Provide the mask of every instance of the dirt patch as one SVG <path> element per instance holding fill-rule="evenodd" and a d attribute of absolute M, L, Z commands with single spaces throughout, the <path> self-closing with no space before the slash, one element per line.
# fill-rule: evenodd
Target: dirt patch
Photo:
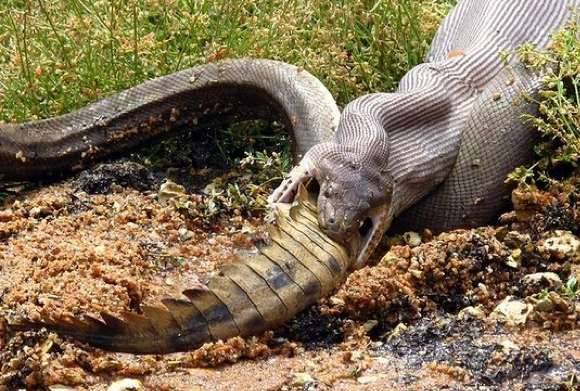
<path fill-rule="evenodd" d="M 514 193 L 515 211 L 502 216 L 500 225 L 471 230 L 460 230 L 435 236 L 424 234 L 422 244 L 413 247 L 400 238 L 389 238 L 390 248 L 379 263 L 354 272 L 334 296 L 303 312 L 281 329 L 257 338 L 234 338 L 227 341 L 207 344 L 193 352 L 142 356 L 104 352 L 44 331 L 8 333 L 5 320 L 63 314 L 81 315 L 140 310 L 141 305 L 155 303 L 162 297 L 179 297 L 183 289 L 199 286 L 221 266 L 237 260 L 236 251 L 250 248 L 263 234 L 261 220 L 233 215 L 208 226 L 190 218 L 172 204 L 165 204 L 156 199 L 156 182 L 138 166 L 100 166 L 72 181 L 37 189 L 8 202 L 0 213 L 0 363 L 0 389 L 45 389 L 57 383 L 82 389 L 103 390 L 114 380 L 128 377 L 140 380 L 149 389 L 228 389 L 235 388 L 284 389 L 457 389 L 573 389 L 573 374 L 580 370 L 580 339 L 578 333 L 578 297 L 565 284 L 579 271 L 574 254 L 566 254 L 565 235 L 578 235 L 578 179 L 543 192 L 534 190 Z M 510 325 L 494 317 L 494 309 L 508 295 L 532 308 L 524 325 Z M 541 278 L 537 284 L 522 283 L 526 275 L 553 272 L 562 283 L 556 288 Z M 188 201 L 199 202 L 199 195 L 190 194 Z"/>

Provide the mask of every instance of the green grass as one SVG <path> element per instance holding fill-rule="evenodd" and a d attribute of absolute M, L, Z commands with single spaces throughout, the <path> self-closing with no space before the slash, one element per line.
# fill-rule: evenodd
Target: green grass
<path fill-rule="evenodd" d="M 544 85 L 540 92 L 539 107 L 541 118 L 528 118 L 541 132 L 550 137 L 557 139 L 563 144 L 562 157 L 567 156 L 565 160 L 580 160 L 580 25 L 578 21 L 573 21 L 564 29 L 554 34 L 551 46 L 546 51 L 538 51 L 529 45 L 525 45 L 518 51 L 523 62 L 527 64 L 533 69 L 542 73 Z"/>
<path fill-rule="evenodd" d="M 533 71 L 543 76 L 543 85 L 536 100 L 538 104 L 540 115 L 536 117 L 527 116 L 523 119 L 529 122 L 542 133 L 544 141 L 535 146 L 539 159 L 531 167 L 519 167 L 508 176 L 508 180 L 518 183 L 524 186 L 537 183 L 544 184 L 553 182 L 552 173 L 557 170 L 568 172 L 580 166 L 580 42 L 578 38 L 580 33 L 579 19 L 575 18 L 565 28 L 553 35 L 551 44 L 546 50 L 538 50 L 528 43 L 518 49 L 518 55 L 522 62 Z M 569 170 L 562 170 L 563 166 Z"/>
<path fill-rule="evenodd" d="M 127 88 L 147 79 L 222 58 L 247 56 L 273 58 L 303 66 L 321 79 L 341 104 L 369 91 L 389 91 L 396 87 L 397 81 L 409 68 L 420 62 L 440 21 L 449 8 L 451 0 L 339 0 L 333 1 L 277 0 L 2 0 L 0 7 L 0 122 L 14 122 L 48 117 L 74 110 L 113 92 Z"/>

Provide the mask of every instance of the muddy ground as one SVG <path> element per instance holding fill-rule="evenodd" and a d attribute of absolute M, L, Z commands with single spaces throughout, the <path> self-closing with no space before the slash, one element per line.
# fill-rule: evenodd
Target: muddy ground
<path fill-rule="evenodd" d="M 435 235 L 428 231 L 386 238 L 372 265 L 353 273 L 335 295 L 310 308 L 281 329 L 259 337 L 207 344 L 194 352 L 140 356 L 101 351 L 43 330 L 12 333 L 6 325 L 16 319 L 38 319 L 49 316 L 115 313 L 154 303 L 164 296 L 179 297 L 182 290 L 201 284 L 221 266 L 236 260 L 236 251 L 252 247 L 264 234 L 262 219 L 234 211 L 210 225 L 158 196 L 166 174 L 153 173 L 135 161 L 109 162 L 58 182 L 29 189 L 12 186 L 0 213 L 0 389 L 100 390 L 137 388 L 166 390 L 225 389 L 305 390 L 346 389 L 465 390 L 577 390 L 580 370 L 579 290 L 571 277 L 579 275 L 580 249 L 580 179 L 578 175 L 543 192 L 532 188 L 513 192 L 515 210 L 504 213 L 496 225 Z M 186 191 L 189 208 L 201 203 L 201 184 L 189 183 Z"/>

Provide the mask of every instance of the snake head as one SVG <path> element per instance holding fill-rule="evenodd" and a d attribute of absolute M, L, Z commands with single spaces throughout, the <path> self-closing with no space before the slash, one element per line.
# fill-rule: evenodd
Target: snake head
<path fill-rule="evenodd" d="M 356 161 L 344 155 L 339 158 L 326 158 L 319 161 L 318 180 L 320 191 L 318 198 L 319 224 L 322 230 L 335 241 L 349 245 L 358 256 L 361 262 L 369 256 L 366 250 L 372 250 L 382 235 L 386 227 L 392 191 L 392 186 L 387 175 L 378 175 L 380 170 Z"/>
<path fill-rule="evenodd" d="M 386 186 L 385 178 L 378 175 L 363 164 L 347 158 L 342 158 L 338 165 L 333 159 L 324 159 L 320 162 L 318 180 L 320 187 L 320 193 L 318 197 L 319 221 L 320 227 L 331 237 L 337 241 L 344 241 L 350 238 L 354 232 L 359 230 L 364 223 L 365 219 L 369 218 L 372 210 L 378 206 L 387 204 L 390 200 L 390 186 Z"/>
<path fill-rule="evenodd" d="M 292 202 L 298 190 L 299 185 L 308 183 L 311 179 L 315 179 L 319 187 L 318 202 L 319 215 L 318 219 L 321 230 L 334 240 L 350 247 L 353 254 L 357 254 L 355 268 L 363 266 L 391 221 L 391 213 L 390 202 L 392 194 L 392 181 L 389 175 L 375 165 L 358 162 L 355 156 L 345 151 L 334 153 L 335 149 L 326 147 L 319 152 L 317 146 L 307 154 L 269 198 L 271 204 Z"/>

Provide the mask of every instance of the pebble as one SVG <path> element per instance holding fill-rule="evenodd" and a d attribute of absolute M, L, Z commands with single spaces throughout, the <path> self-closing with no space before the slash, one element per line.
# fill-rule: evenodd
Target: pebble
<path fill-rule="evenodd" d="M 388 337 L 389 342 L 392 338 L 397 338 L 406 331 L 407 331 L 408 327 L 407 325 L 403 323 L 399 323 L 392 331 Z"/>
<path fill-rule="evenodd" d="M 553 289 L 558 289 L 562 286 L 562 282 L 560 278 L 556 273 L 550 272 L 537 272 L 539 273 L 528 274 L 522 278 L 522 283 L 527 286 L 541 286 Z"/>
<path fill-rule="evenodd" d="M 547 297 L 535 301 L 534 308 L 535 311 L 544 312 L 552 312 L 554 308 L 554 303 Z"/>
<path fill-rule="evenodd" d="M 102 257 L 104 256 L 106 252 L 106 248 L 103 244 L 95 246 L 94 251 L 96 256 L 98 257 Z"/>
<path fill-rule="evenodd" d="M 370 384 L 387 377 L 387 375 L 385 374 L 374 374 L 370 375 L 367 375 L 361 376 L 357 378 L 357 382 L 360 384 Z"/>
<path fill-rule="evenodd" d="M 314 378 L 307 373 L 303 372 L 298 372 L 293 374 L 293 377 L 291 385 L 294 386 L 302 386 L 306 385 L 315 381 Z"/>
<path fill-rule="evenodd" d="M 136 379 L 126 378 L 121 380 L 120 380 L 113 383 L 108 387 L 107 391 L 140 391 L 144 390 L 142 383 Z"/>
<path fill-rule="evenodd" d="M 521 256 L 522 252 L 520 248 L 512 250 L 512 251 L 510 255 L 507 259 L 505 263 L 508 266 L 515 269 L 519 268 L 521 260 Z"/>
<path fill-rule="evenodd" d="M 506 245 L 511 248 L 520 248 L 531 242 L 531 238 L 529 234 L 523 234 L 517 231 L 510 231 L 505 234 L 503 240 Z"/>
<path fill-rule="evenodd" d="M 527 299 L 533 304 L 535 311 L 542 312 L 553 312 L 554 310 L 568 312 L 569 310 L 570 303 L 563 298 L 556 292 L 551 291 L 544 295 L 537 297 L 532 296 Z"/>
<path fill-rule="evenodd" d="M 493 311 L 492 316 L 497 319 L 512 325 L 522 325 L 526 323 L 528 316 L 533 309 L 533 306 L 518 300 L 514 300 L 513 296 L 508 296 L 501 302 L 498 305 Z"/>
<path fill-rule="evenodd" d="M 410 231 L 403 234 L 403 238 L 406 244 L 407 244 L 411 247 L 415 247 L 419 246 L 422 242 L 421 236 L 416 232 Z"/>
<path fill-rule="evenodd" d="M 486 316 L 485 312 L 483 311 L 482 306 L 472 307 L 474 306 L 470 306 L 463 308 L 458 314 L 458 318 L 459 320 L 480 319 L 484 319 Z"/>
<path fill-rule="evenodd" d="M 376 320 L 372 319 L 370 320 L 369 320 L 363 324 L 363 328 L 365 329 L 366 333 L 368 333 L 374 329 L 378 324 L 379 322 Z"/>
<path fill-rule="evenodd" d="M 184 187 L 170 180 L 168 180 L 161 185 L 158 192 L 158 199 L 163 202 L 173 198 L 180 198 L 186 195 Z"/>
<path fill-rule="evenodd" d="M 36 206 L 36 207 L 31 208 L 29 212 L 29 216 L 35 218 L 40 216 L 42 212 L 42 210 L 40 207 Z"/>
<path fill-rule="evenodd" d="M 519 350 L 519 346 L 514 343 L 514 342 L 507 338 L 501 340 L 498 344 L 502 347 L 502 352 L 503 350 L 504 354 L 508 354 L 512 351 L 517 350 Z"/>
<path fill-rule="evenodd" d="M 340 306 L 338 307 L 345 306 L 345 302 L 344 300 L 334 296 L 329 299 L 330 303 L 334 306 Z"/>
<path fill-rule="evenodd" d="M 119 202 L 115 201 L 112 206 L 112 211 L 115 213 L 119 213 L 125 208 Z"/>
<path fill-rule="evenodd" d="M 388 265 L 392 263 L 398 262 L 401 258 L 397 256 L 390 251 L 389 251 L 382 257 L 379 263 L 381 265 Z"/>
<path fill-rule="evenodd" d="M 560 259 L 566 259 L 568 258 L 576 262 L 580 262 L 580 239 L 569 231 L 565 231 L 555 230 L 554 235 L 544 240 L 544 249 Z"/>
<path fill-rule="evenodd" d="M 178 234 L 181 241 L 184 242 L 189 240 L 192 239 L 193 235 L 193 232 L 185 228 L 181 228 L 178 230 Z"/>

